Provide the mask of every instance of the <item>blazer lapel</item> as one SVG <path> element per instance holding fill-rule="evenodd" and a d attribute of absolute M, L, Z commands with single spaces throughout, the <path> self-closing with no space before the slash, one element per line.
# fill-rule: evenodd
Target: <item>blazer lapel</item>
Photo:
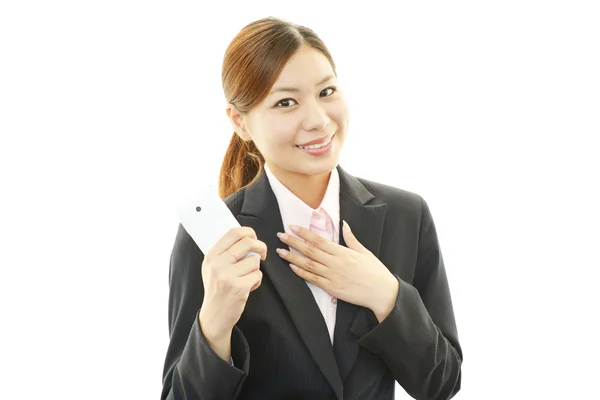
<path fill-rule="evenodd" d="M 241 225 L 252 227 L 255 231 L 258 238 L 267 244 L 267 259 L 261 263 L 262 272 L 267 274 L 279 294 L 293 321 L 299 334 L 319 368 L 332 387 L 338 400 L 343 400 L 343 385 L 325 321 L 311 292 L 305 281 L 298 277 L 289 267 L 287 262 L 276 253 L 276 248 L 290 248 L 277 238 L 276 233 L 284 231 L 280 210 L 276 199 L 263 169 L 257 181 L 246 189 L 240 214 L 237 218 Z"/>
<path fill-rule="evenodd" d="M 340 177 L 340 226 L 339 239 L 340 245 L 347 247 L 343 238 L 342 225 L 342 220 L 347 221 L 358 241 L 378 257 L 379 253 L 387 204 L 367 205 L 375 196 L 365 188 L 357 178 L 345 172 L 339 165 L 338 170 Z M 378 323 L 372 311 L 338 299 L 336 318 L 336 324 L 334 332 L 334 352 L 342 380 L 345 381 L 356 359 L 360 346 L 356 338 L 365 334 Z"/>

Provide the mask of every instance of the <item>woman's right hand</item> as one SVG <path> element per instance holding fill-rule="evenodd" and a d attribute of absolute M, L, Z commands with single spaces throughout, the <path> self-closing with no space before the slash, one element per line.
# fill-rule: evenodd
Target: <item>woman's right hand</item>
<path fill-rule="evenodd" d="M 200 313 L 200 323 L 205 336 L 215 339 L 229 335 L 241 316 L 250 292 L 259 287 L 262 281 L 262 273 L 260 269 L 260 261 L 266 259 L 267 248 L 265 243 L 257 239 L 256 233 L 252 228 L 243 226 L 229 230 L 212 248 L 205 256 L 202 265 L 202 274 L 204 289 L 204 298 Z M 245 255 L 251 251 L 258 253 L 262 257 L 251 256 L 244 259 Z"/>

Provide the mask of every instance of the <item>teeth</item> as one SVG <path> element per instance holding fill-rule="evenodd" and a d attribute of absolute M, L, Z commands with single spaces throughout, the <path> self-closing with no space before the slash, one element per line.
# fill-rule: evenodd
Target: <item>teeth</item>
<path fill-rule="evenodd" d="M 296 146 L 299 147 L 301 149 L 316 149 L 321 148 L 328 145 L 331 141 L 331 137 L 329 140 L 321 144 L 316 144 L 308 146 Z"/>

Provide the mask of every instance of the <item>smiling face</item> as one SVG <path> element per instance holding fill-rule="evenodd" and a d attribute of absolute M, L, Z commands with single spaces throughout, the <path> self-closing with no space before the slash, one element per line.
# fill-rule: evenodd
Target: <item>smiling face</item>
<path fill-rule="evenodd" d="M 348 123 L 348 109 L 341 90 L 337 86 L 337 79 L 330 63 L 322 53 L 308 46 L 301 46 L 288 61 L 265 99 L 246 114 L 241 115 L 229 104 L 227 111 L 236 132 L 244 140 L 253 140 L 271 170 L 283 182 L 305 177 L 327 174 L 337 166 L 341 149 L 346 135 Z M 307 144 L 316 140 L 330 144 L 319 149 L 304 149 L 298 146 Z"/>

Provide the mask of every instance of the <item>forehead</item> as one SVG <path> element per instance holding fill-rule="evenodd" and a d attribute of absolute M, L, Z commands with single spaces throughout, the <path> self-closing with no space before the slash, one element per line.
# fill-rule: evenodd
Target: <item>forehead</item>
<path fill-rule="evenodd" d="M 319 51 L 308 46 L 301 46 L 288 61 L 276 81 L 274 85 L 292 85 L 296 86 L 305 85 L 313 85 L 327 75 L 333 75 L 333 70 L 327 58 Z"/>

